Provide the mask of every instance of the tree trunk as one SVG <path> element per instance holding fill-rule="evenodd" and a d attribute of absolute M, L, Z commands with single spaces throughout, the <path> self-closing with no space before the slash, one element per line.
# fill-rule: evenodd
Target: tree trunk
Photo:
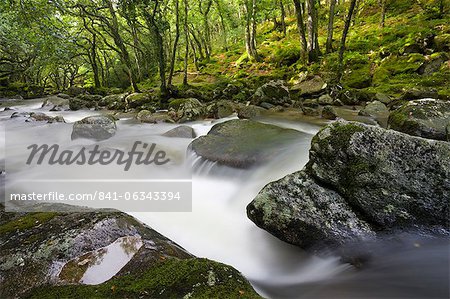
<path fill-rule="evenodd" d="M 318 42 L 318 18 L 316 4 L 316 0 L 308 0 L 307 4 L 308 12 L 308 24 L 307 28 L 308 34 L 308 58 L 310 63 L 318 61 L 319 55 L 319 51 L 320 53 Z"/>
<path fill-rule="evenodd" d="M 184 70 L 183 85 L 186 86 L 188 85 L 188 66 L 189 46 L 189 37 L 188 18 L 188 1 L 184 0 L 184 21 L 185 41 L 185 49 L 184 66 Z"/>
<path fill-rule="evenodd" d="M 168 83 L 168 87 L 172 86 L 172 82 L 176 57 L 177 48 L 179 39 L 180 32 L 179 25 L 179 0 L 174 0 L 176 18 L 175 29 L 175 38 L 173 46 L 169 72 Z"/>
<path fill-rule="evenodd" d="M 333 34 L 334 16 L 336 0 L 330 0 L 330 5 L 329 16 L 327 34 L 326 49 L 326 53 L 331 53 L 333 50 L 332 44 L 333 40 Z"/>
<path fill-rule="evenodd" d="M 340 45 L 339 56 L 338 60 L 339 66 L 338 76 L 339 82 L 342 78 L 344 66 L 343 68 L 343 57 L 345 49 L 345 43 L 346 39 L 350 26 L 353 14 L 355 8 L 356 0 L 351 0 L 347 17 L 346 18 L 342 36 Z"/>
<path fill-rule="evenodd" d="M 381 0 L 381 18 L 380 27 L 384 28 L 385 26 L 386 11 L 387 5 L 387 0 Z"/>
<path fill-rule="evenodd" d="M 283 35 L 286 36 L 286 23 L 285 21 L 286 15 L 283 0 L 279 0 L 280 9 L 281 13 L 281 24 Z"/>
<path fill-rule="evenodd" d="M 249 60 L 255 61 L 259 61 L 259 57 L 256 48 L 256 22 L 255 18 L 256 10 L 256 0 L 252 0 L 251 6 L 249 0 L 244 0 L 244 7 L 246 18 L 246 27 L 245 25 L 246 32 L 245 37 L 246 45 L 246 49 Z"/>
<path fill-rule="evenodd" d="M 303 14 L 301 5 L 300 0 L 293 0 L 294 4 L 297 22 L 297 25 L 299 33 L 300 38 L 301 50 L 301 59 L 303 63 L 306 63 L 307 43 L 305 27 L 303 18 Z"/>

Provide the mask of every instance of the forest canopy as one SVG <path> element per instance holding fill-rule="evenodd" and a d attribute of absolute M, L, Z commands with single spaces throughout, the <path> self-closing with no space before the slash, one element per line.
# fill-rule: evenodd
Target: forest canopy
<path fill-rule="evenodd" d="M 162 97 L 168 97 L 174 84 L 189 84 L 189 72 L 202 72 L 227 79 L 245 77 L 253 74 L 264 75 L 268 73 L 288 80 L 301 70 L 320 71 L 338 82 L 342 81 L 348 67 L 365 73 L 374 81 L 374 69 L 385 56 L 405 53 L 405 47 L 419 45 L 429 36 L 439 36 L 444 46 L 436 51 L 444 51 L 449 39 L 448 10 L 443 0 L 249 0 L 5 0 L 0 1 L 0 84 L 4 89 L 23 84 L 39 86 L 47 90 L 62 91 L 74 86 L 104 90 L 114 88 L 135 91 L 158 88 Z"/>

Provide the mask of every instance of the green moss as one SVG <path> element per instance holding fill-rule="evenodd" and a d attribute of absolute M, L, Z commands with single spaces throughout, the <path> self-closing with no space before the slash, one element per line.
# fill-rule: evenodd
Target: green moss
<path fill-rule="evenodd" d="M 372 81 L 372 77 L 370 75 L 370 67 L 367 65 L 358 69 L 352 70 L 348 72 L 344 75 L 342 80 L 344 85 L 349 88 L 353 88 L 360 89 L 365 88 L 370 86 Z"/>
<path fill-rule="evenodd" d="M 0 226 L 0 235 L 2 235 L 17 231 L 21 231 L 26 230 L 46 222 L 54 218 L 58 214 L 53 212 L 44 212 L 42 213 L 33 213 L 27 214 L 19 218 L 15 219 Z"/>
<path fill-rule="evenodd" d="M 160 262 L 140 276 L 125 276 L 114 278 L 109 281 L 99 285 L 83 285 L 49 286 L 39 287 L 30 291 L 24 298 L 37 298 L 41 299 L 50 298 L 165 298 L 261 298 L 237 270 L 226 265 L 205 259 L 190 259 L 182 260 L 174 258 L 165 258 Z"/>

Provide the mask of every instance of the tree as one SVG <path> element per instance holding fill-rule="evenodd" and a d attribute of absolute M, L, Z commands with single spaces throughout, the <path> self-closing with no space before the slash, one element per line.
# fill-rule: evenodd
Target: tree
<path fill-rule="evenodd" d="M 303 16 L 303 11 L 302 6 L 300 2 L 300 0 L 293 0 L 294 3 L 298 29 L 300 38 L 301 49 L 301 59 L 305 64 L 306 60 L 306 56 L 308 51 L 307 43 L 306 34 Z"/>
<path fill-rule="evenodd" d="M 333 40 L 333 30 L 334 20 L 335 8 L 336 0 L 330 0 L 330 4 L 329 15 L 327 32 L 326 49 L 326 53 L 331 53 L 333 50 L 332 44 Z M 381 0 L 384 1 L 386 0 Z"/>
<path fill-rule="evenodd" d="M 319 45 L 318 40 L 318 14 L 316 5 L 318 5 L 317 0 L 307 0 L 308 20 L 307 24 L 308 38 L 308 59 L 310 63 L 318 61 L 320 53 Z"/>
<path fill-rule="evenodd" d="M 338 62 L 339 66 L 338 75 L 339 80 L 343 79 L 342 78 L 343 72 L 343 57 L 345 49 L 345 44 L 347 36 L 350 26 L 353 14 L 355 8 L 356 0 L 351 0 L 347 16 L 346 17 L 344 27 L 340 44 L 339 55 Z"/>

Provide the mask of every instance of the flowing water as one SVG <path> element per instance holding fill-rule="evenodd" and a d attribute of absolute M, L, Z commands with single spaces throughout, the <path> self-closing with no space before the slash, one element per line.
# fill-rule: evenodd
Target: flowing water
<path fill-rule="evenodd" d="M 391 249 L 391 241 L 378 246 L 380 254 L 375 254 L 372 264 L 361 270 L 356 270 L 332 254 L 319 257 L 307 253 L 297 247 L 284 243 L 253 224 L 246 216 L 246 206 L 266 184 L 303 168 L 308 160 L 308 152 L 312 136 L 319 130 L 318 126 L 306 123 L 269 120 L 265 121 L 307 133 L 303 140 L 296 140 L 289 149 L 269 163 L 251 170 L 237 170 L 204 161 L 186 151 L 191 139 L 167 138 L 159 135 L 176 126 L 167 124 L 138 124 L 129 119 L 123 119 L 117 122 L 118 130 L 116 135 L 103 143 L 113 148 L 126 148 L 132 140 L 148 140 L 162 146 L 176 157 L 179 163 L 170 171 L 181 172 L 188 171 L 192 177 L 193 191 L 192 212 L 135 212 L 129 213 L 197 256 L 204 257 L 231 265 L 240 270 L 261 295 L 272 298 L 426 298 L 446 298 L 448 293 L 448 240 L 419 240 L 415 235 L 402 240 L 401 245 Z M 0 130 L 1 153 L 4 158 L 5 138 L 14 138 L 26 132 L 60 144 L 70 144 L 71 123 L 86 116 L 98 113 L 94 111 L 62 112 L 48 112 L 40 108 L 42 101 L 35 100 L 25 106 L 13 107 L 17 110 L 0 112 L 0 123 L 9 127 L 6 135 Z M 27 123 L 22 119 L 10 119 L 10 115 L 16 111 L 37 111 L 52 115 L 62 115 L 68 123 L 47 124 L 35 122 Z M 7 177 L 8 183 L 14 185 L 14 181 L 25 178 L 34 179 L 48 172 L 56 172 L 57 176 L 64 176 L 64 172 L 59 173 L 49 166 L 41 166 L 32 170 L 23 170 Z M 7 157 L 24 158 L 25 152 L 18 150 L 27 144 L 28 140 L 17 140 L 15 149 L 7 148 Z M 215 122 L 203 121 L 190 124 L 198 135 L 206 135 Z M 103 173 L 94 174 L 107 176 L 109 172 L 122 170 L 109 168 Z M 25 184 L 14 186 L 25 191 L 30 191 Z M 86 174 L 76 168 L 71 168 L 71 172 L 80 171 L 80 177 Z M 75 141 L 76 145 L 85 144 L 86 140 Z M 144 173 L 135 173 L 136 177 L 145 177 Z"/>

